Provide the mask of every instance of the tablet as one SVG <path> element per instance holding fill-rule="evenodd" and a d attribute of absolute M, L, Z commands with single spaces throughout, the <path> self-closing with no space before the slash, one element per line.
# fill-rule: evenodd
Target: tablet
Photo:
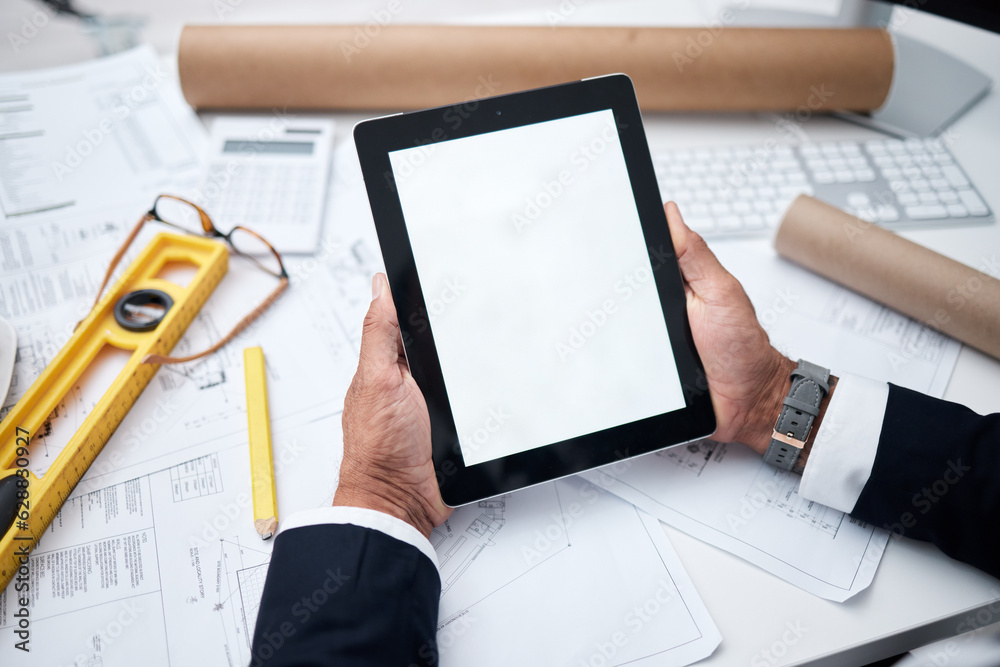
<path fill-rule="evenodd" d="M 716 426 L 704 373 L 688 325 L 683 284 L 670 237 L 632 83 L 626 75 L 613 75 L 365 121 L 354 127 L 355 140 L 410 369 L 427 402 L 431 424 L 434 462 L 444 502 L 457 506 L 710 435 Z"/>

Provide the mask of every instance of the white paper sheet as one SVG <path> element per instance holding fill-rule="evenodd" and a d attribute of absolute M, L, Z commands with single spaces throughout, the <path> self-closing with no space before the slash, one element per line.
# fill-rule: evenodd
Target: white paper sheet
<path fill-rule="evenodd" d="M 441 566 L 443 588 L 438 635 L 442 666 L 478 665 L 504 667 L 508 665 L 685 665 L 711 655 L 721 638 L 656 519 L 579 478 L 568 478 L 461 508 L 431 535 Z"/>
<path fill-rule="evenodd" d="M 0 75 L 0 196 L 0 210 L 7 220 L 28 219 L 47 211 L 89 212 L 132 197 L 151 198 L 165 187 L 175 188 L 182 181 L 195 184 L 199 176 L 206 135 L 197 117 L 183 99 L 174 74 L 163 66 L 151 46 L 146 45 L 108 57 L 63 67 Z"/>
<path fill-rule="evenodd" d="M 254 529 L 246 445 L 231 437 L 196 459 L 71 497 L 30 559 L 31 583 L 31 664 L 76 665 L 247 665 L 250 660 L 250 643 L 273 543 L 261 541 Z M 433 537 L 444 564 L 445 589 L 442 596 L 439 634 L 443 665 L 584 664 L 685 665 L 711 654 L 721 638 L 656 520 L 610 494 L 577 479 L 569 479 L 459 510 Z M 278 499 L 282 513 L 329 504 L 334 494 L 340 455 L 339 415 L 274 434 Z M 15 602 L 9 590 L 0 597 L 0 637 L 11 637 Z M 0 663 L 20 664 L 13 640 L 0 642 Z M 517 642 L 489 642 L 498 635 L 519 637 Z"/>
<path fill-rule="evenodd" d="M 869 586 L 888 540 L 888 533 L 797 495 L 800 476 L 775 470 L 742 445 L 706 441 L 673 448 L 586 474 L 586 478 L 610 490 L 671 525 L 737 555 L 814 594 L 841 602 Z M 775 346 L 793 359 L 804 358 L 830 367 L 836 376 L 847 372 L 886 380 L 939 397 L 943 393 L 961 347 L 958 343 L 888 309 L 777 258 L 767 245 L 750 243 L 716 242 L 712 246 L 723 265 L 741 280 Z"/>

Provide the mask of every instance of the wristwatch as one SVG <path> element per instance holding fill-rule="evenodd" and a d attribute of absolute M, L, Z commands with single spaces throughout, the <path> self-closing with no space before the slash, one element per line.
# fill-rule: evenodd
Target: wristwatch
<path fill-rule="evenodd" d="M 767 450 L 764 455 L 765 462 L 783 470 L 792 470 L 797 462 L 817 416 L 823 399 L 830 392 L 829 383 L 830 370 L 800 359 L 797 367 L 791 374 L 791 387 L 784 401 Z"/>

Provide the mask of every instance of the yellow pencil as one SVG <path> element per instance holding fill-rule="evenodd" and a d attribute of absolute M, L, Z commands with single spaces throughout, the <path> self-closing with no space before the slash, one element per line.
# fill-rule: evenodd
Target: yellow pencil
<path fill-rule="evenodd" d="M 244 348 L 244 359 L 247 399 L 247 406 L 253 501 L 255 529 L 265 541 L 275 533 L 277 526 L 277 508 L 274 475 L 264 357 L 261 347 Z"/>

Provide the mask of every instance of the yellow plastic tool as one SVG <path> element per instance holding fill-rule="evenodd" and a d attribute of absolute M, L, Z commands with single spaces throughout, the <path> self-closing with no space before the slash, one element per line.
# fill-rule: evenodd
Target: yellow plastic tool
<path fill-rule="evenodd" d="M 274 535 L 277 528 L 277 513 L 276 490 L 274 481 L 273 460 L 264 356 L 261 347 L 252 347 L 244 349 L 244 360 L 246 384 L 248 423 L 255 528 L 265 541 Z"/>
<path fill-rule="evenodd" d="M 0 544 L 0 590 L 4 589 L 19 571 L 26 575 L 28 555 L 160 366 L 142 363 L 148 354 L 168 354 L 228 270 L 228 250 L 222 243 L 197 237 L 159 233 L 143 250 L 107 295 L 102 299 L 0 425 Z M 106 345 L 133 352 L 128 362 L 41 479 L 27 469 L 30 461 L 29 443 L 67 393 L 76 384 Z M 175 264 L 197 267 L 197 271 L 185 288 L 158 276 Z"/>

